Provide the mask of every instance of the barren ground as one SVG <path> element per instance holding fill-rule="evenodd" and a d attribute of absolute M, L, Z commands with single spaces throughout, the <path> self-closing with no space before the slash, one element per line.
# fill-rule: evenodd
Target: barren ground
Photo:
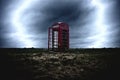
<path fill-rule="evenodd" d="M 15 51 L 16 50 L 11 51 L 10 49 L 4 49 L 2 50 L 7 50 L 2 53 L 1 54 L 1 64 L 2 62 L 1 68 L 3 76 L 1 77 L 4 79 L 0 79 L 1 80 L 7 80 L 5 79 L 12 80 L 118 80 L 119 76 L 119 63 L 120 57 L 119 55 L 120 49 L 98 49 L 86 50 L 88 49 L 83 50 L 79 50 L 68 52 L 63 53 L 57 52 L 52 52 L 42 51 L 36 50 L 32 52 L 30 49 L 24 50 L 19 50 L 19 49 Z"/>

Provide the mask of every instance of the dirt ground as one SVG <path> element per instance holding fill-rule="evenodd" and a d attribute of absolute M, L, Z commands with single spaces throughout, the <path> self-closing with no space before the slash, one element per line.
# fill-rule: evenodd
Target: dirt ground
<path fill-rule="evenodd" d="M 46 52 L 42 51 L 34 52 L 24 52 L 24 51 L 19 53 L 11 52 L 8 51 L 2 54 L 1 55 L 1 63 L 2 63 L 1 67 L 1 71 L 3 75 L 0 80 L 118 80 L 119 76 L 119 67 L 120 61 L 119 63 L 120 58 L 119 53 L 120 50 L 119 49 L 111 50 L 109 49 L 105 50 L 99 49 L 101 50 L 89 50 L 91 51 L 84 50 L 84 51 L 68 52 L 63 53 L 57 52 Z"/>

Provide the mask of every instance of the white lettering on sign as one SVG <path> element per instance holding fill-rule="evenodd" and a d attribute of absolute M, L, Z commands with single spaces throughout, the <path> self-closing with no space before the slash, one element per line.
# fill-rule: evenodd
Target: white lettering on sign
<path fill-rule="evenodd" d="M 60 25 L 57 25 L 53 26 L 53 28 L 58 28 L 59 26 Z"/>

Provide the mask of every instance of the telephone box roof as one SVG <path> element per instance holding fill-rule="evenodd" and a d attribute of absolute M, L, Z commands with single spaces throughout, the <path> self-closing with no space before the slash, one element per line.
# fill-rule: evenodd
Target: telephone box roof
<path fill-rule="evenodd" d="M 56 22 L 58 23 L 54 23 L 52 26 L 52 28 L 60 28 L 65 29 L 69 29 L 69 27 L 67 23 L 61 22 Z"/>

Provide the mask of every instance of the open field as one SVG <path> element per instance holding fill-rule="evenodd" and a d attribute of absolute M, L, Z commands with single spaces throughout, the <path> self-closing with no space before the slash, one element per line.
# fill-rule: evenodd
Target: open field
<path fill-rule="evenodd" d="M 97 49 L 71 49 L 67 52 L 49 52 L 45 49 L 41 49 L 29 48 L 31 49 L 24 48 L 18 49 L 20 48 L 8 49 L 7 48 L 5 49 L 0 49 L 1 51 L 3 50 L 3 52 L 0 53 L 0 63 L 2 76 L 0 80 L 119 80 L 120 74 L 119 75 L 120 61 L 120 48 L 111 48 L 105 49 L 107 48 Z"/>

